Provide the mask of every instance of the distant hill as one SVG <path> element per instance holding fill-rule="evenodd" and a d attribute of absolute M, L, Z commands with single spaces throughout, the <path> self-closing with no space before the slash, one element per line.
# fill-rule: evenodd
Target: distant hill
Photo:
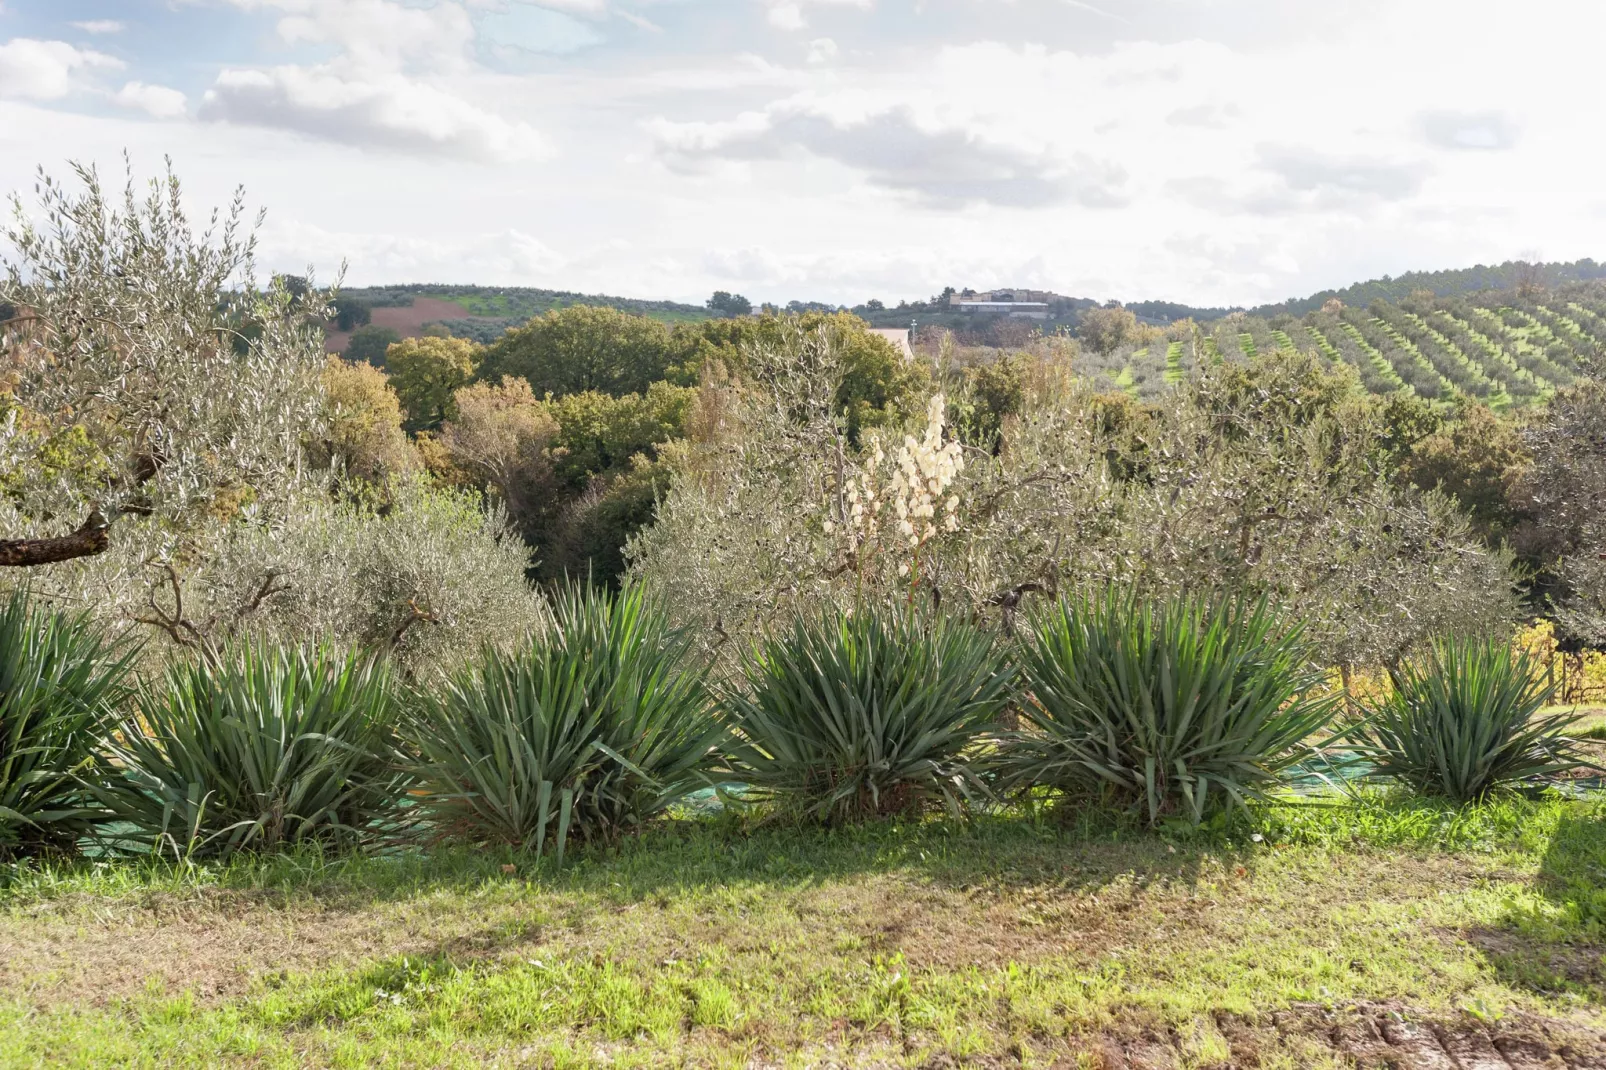
<path fill-rule="evenodd" d="M 1514 290 L 1524 287 L 1554 288 L 1565 284 L 1606 278 L 1606 265 L 1587 258 L 1575 262 L 1531 263 L 1512 260 L 1495 266 L 1477 265 L 1471 268 L 1424 272 L 1414 272 L 1357 283 L 1339 290 L 1326 290 L 1305 298 L 1291 298 L 1284 302 L 1260 306 L 1251 310 L 1254 314 L 1268 316 L 1283 313 L 1301 315 L 1321 308 L 1328 300 L 1336 298 L 1348 305 L 1366 305 L 1378 300 L 1395 302 L 1408 297 L 1415 291 L 1426 290 L 1440 297 L 1486 290 Z"/>
<path fill-rule="evenodd" d="M 439 284 L 407 284 L 343 289 L 340 294 L 342 301 L 359 303 L 369 310 L 373 324 L 394 330 L 403 337 L 417 337 L 426 326 L 439 324 L 455 335 L 489 343 L 507 330 L 553 309 L 582 305 L 609 307 L 670 323 L 697 322 L 712 317 L 704 307 L 664 300 L 650 300 L 534 288 Z M 331 351 L 343 351 L 351 333 L 332 330 L 327 333 L 326 346 Z"/>
<path fill-rule="evenodd" d="M 1083 373 L 1138 396 L 1150 396 L 1182 381 L 1199 366 L 1241 360 L 1273 350 L 1312 351 L 1328 362 L 1352 365 L 1367 388 L 1377 394 L 1405 390 L 1440 403 L 1463 396 L 1479 399 L 1496 408 L 1532 403 L 1575 380 L 1585 362 L 1606 354 L 1606 280 L 1594 279 L 1504 290 L 1482 289 L 1431 296 L 1426 285 L 1407 285 L 1407 295 L 1396 302 L 1375 297 L 1377 284 L 1361 284 L 1336 293 L 1362 296 L 1365 302 L 1327 305 L 1333 294 L 1291 303 L 1303 312 L 1290 312 L 1287 305 L 1269 306 L 1271 316 L 1236 312 L 1208 321 L 1195 315 L 1195 326 L 1154 330 L 1149 339 L 1106 354 L 1084 351 L 1077 364 Z M 1460 273 L 1466 281 L 1481 278 L 1470 272 Z"/>

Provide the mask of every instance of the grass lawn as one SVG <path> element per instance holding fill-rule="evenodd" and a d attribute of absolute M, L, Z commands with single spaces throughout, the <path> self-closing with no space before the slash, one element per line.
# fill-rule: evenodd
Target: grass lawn
<path fill-rule="evenodd" d="M 1606 707 L 1596 706 L 1568 706 L 1547 708 L 1544 712 L 1548 714 L 1554 712 L 1571 713 L 1578 719 L 1569 732 L 1577 738 L 1595 740 L 1606 740 Z"/>
<path fill-rule="evenodd" d="M 210 866 L 101 864 L 0 866 L 0 1066 L 212 1065 L 801 1066 L 1314 1067 L 1358 1064 L 1477 1068 L 1586 1065 L 1605 1035 L 1606 803 L 1511 799 L 1463 810 L 1369 798 L 1326 805 L 1267 805 L 1230 828 L 1146 832 L 1098 814 L 1071 823 L 1022 815 L 824 831 L 739 827 L 728 819 L 671 820 L 616 848 L 586 851 L 563 867 L 487 852 L 334 859 L 311 854 Z"/>

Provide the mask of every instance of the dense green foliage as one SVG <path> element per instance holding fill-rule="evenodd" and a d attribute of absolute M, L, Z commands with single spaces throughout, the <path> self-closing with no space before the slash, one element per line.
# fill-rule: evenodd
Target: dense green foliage
<path fill-rule="evenodd" d="M 125 692 L 124 679 L 131 653 L 119 650 L 86 615 L 72 615 L 34 603 L 25 590 L 14 591 L 0 608 L 0 858 L 47 849 L 70 850 L 104 815 L 83 786 L 101 730 Z"/>
<path fill-rule="evenodd" d="M 391 384 L 407 416 L 407 428 L 416 431 L 436 428 L 453 413 L 453 394 L 472 379 L 483 356 L 473 343 L 453 338 L 422 337 L 403 340 L 388 347 L 384 360 Z"/>
<path fill-rule="evenodd" d="M 653 383 L 666 377 L 673 360 L 669 329 L 660 322 L 609 308 L 579 306 L 548 313 L 508 332 L 486 350 L 481 375 L 494 382 L 508 375 L 527 380 L 538 397 L 594 391 L 612 395 L 643 392 Z"/>
<path fill-rule="evenodd" d="M 813 313 L 795 317 L 760 316 L 682 325 L 672 331 L 654 320 L 610 309 L 578 306 L 550 312 L 479 351 L 463 340 L 409 340 L 391 351 L 394 388 L 411 415 L 409 428 L 440 432 L 420 442 L 426 465 L 441 478 L 476 485 L 499 498 L 539 561 L 534 572 L 542 578 L 585 577 L 616 585 L 626 568 L 624 546 L 652 518 L 657 497 L 670 481 L 675 444 L 693 436 L 705 379 L 729 390 L 757 387 L 766 359 L 791 352 L 801 336 L 824 339 L 842 372 L 831 399 L 833 412 L 855 439 L 865 427 L 897 427 L 923 404 L 931 382 L 925 365 L 906 362 L 897 350 L 850 315 Z M 988 405 L 1010 405 L 1011 381 L 978 369 L 979 433 L 992 434 L 1002 416 Z"/>
<path fill-rule="evenodd" d="M 389 347 L 402 341 L 400 335 L 393 329 L 372 324 L 356 327 L 343 353 L 347 360 L 356 363 L 365 362 L 384 369 Z"/>
<path fill-rule="evenodd" d="M 726 291 L 716 291 L 705 304 L 708 310 L 716 315 L 727 317 L 745 316 L 752 313 L 753 305 L 746 297 Z"/>
<path fill-rule="evenodd" d="M 306 841 L 349 846 L 374 836 L 377 824 L 393 812 L 403 787 L 393 771 L 391 735 L 397 712 L 395 688 L 386 662 L 361 653 L 340 654 L 326 647 L 278 647 L 242 642 L 211 656 L 179 661 L 142 687 L 134 707 L 119 719 L 116 733 L 104 743 L 108 760 L 96 788 L 113 819 L 134 829 L 121 836 L 157 854 L 183 858 L 224 856 L 239 850 L 270 851 Z"/>
<path fill-rule="evenodd" d="M 967 624 L 908 610 L 861 607 L 855 611 L 797 619 L 789 630 L 765 640 L 745 659 L 744 685 L 729 692 L 726 702 L 738 740 L 732 748 L 731 775 L 784 810 L 827 824 L 875 816 L 916 811 L 938 799 L 953 813 L 987 791 L 974 746 L 978 735 L 994 724 L 1012 697 L 1012 673 L 991 635 Z"/>
<path fill-rule="evenodd" d="M 1606 514 L 1606 381 L 1594 377 L 1558 393 L 1541 418 L 1524 428 L 1524 445 L 1532 454 L 1534 463 L 1519 482 L 1519 504 L 1526 523 L 1517 532 L 1531 560 L 1545 571 L 1561 624 L 1577 638 L 1597 646 L 1606 645 Z"/>
<path fill-rule="evenodd" d="M 1002 761 L 1007 781 L 1018 789 L 1046 787 L 1081 798 L 1105 795 L 1141 810 L 1151 822 L 1178 813 L 1198 823 L 1214 808 L 1243 803 L 1277 784 L 1284 769 L 1307 753 L 1304 743 L 1334 717 L 1336 699 L 1315 694 L 1325 683 L 1299 628 L 1284 628 L 1263 604 L 1185 599 L 1156 606 L 1114 589 L 1062 602 L 1032 619 L 1020 657 L 1029 728 L 1011 737 Z"/>
<path fill-rule="evenodd" d="M 404 731 L 416 780 L 414 817 L 432 839 L 479 844 L 505 844 L 539 854 L 550 845 L 561 859 L 569 840 L 609 839 L 632 830 L 700 784 L 723 735 L 709 708 L 710 696 L 685 638 L 638 588 L 611 595 L 571 584 L 557 598 L 551 630 L 511 654 L 488 649 L 479 662 L 426 696 Z"/>
<path fill-rule="evenodd" d="M 335 314 L 334 325 L 337 330 L 349 332 L 370 324 L 372 319 L 372 306 L 358 298 L 342 295 L 335 298 L 331 305 Z"/>
<path fill-rule="evenodd" d="M 1357 751 L 1376 764 L 1378 775 L 1400 781 L 1421 794 L 1443 796 L 1458 803 L 1479 799 L 1498 788 L 1528 781 L 1541 781 L 1588 763 L 1564 731 L 1574 719 L 1570 713 L 1540 713 L 1553 699 L 1554 687 L 1544 681 L 1526 651 L 1514 652 L 1509 643 L 1487 638 L 1451 638 L 1437 641 L 1423 654 L 1389 670 L 1394 690 L 1384 701 L 1368 711 L 1367 719 L 1352 731 Z"/>

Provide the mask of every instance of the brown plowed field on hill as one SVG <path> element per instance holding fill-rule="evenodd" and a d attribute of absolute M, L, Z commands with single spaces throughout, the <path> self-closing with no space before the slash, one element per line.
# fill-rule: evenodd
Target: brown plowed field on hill
<path fill-rule="evenodd" d="M 393 329 L 403 338 L 420 336 L 424 325 L 441 320 L 474 318 L 461 306 L 454 302 L 431 298 L 416 297 L 411 307 L 380 307 L 372 309 L 372 325 Z M 343 352 L 348 344 L 351 336 L 350 332 L 327 331 L 326 336 L 326 352 Z"/>

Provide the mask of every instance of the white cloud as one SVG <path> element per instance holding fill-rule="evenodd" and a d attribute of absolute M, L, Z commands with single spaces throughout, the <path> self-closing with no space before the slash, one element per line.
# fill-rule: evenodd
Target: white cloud
<path fill-rule="evenodd" d="M 158 119 L 168 119 L 182 117 L 187 111 L 187 99 L 184 93 L 164 86 L 152 85 L 137 81 L 130 81 L 111 99 L 120 106 L 143 111 Z"/>
<path fill-rule="evenodd" d="M 782 3 L 770 7 L 768 14 L 768 20 L 773 27 L 788 31 L 794 31 L 804 28 L 807 24 L 803 16 L 802 9 L 798 3 Z"/>
<path fill-rule="evenodd" d="M 0 100 L 0 190 L 27 187 L 33 163 L 71 156 L 114 166 L 120 148 L 172 152 L 182 175 L 207 174 L 206 199 L 217 200 L 242 178 L 275 219 L 349 233 L 354 280 L 472 279 L 700 300 L 714 289 L 739 289 L 754 299 L 897 300 L 955 285 L 1035 285 L 1090 296 L 1248 304 L 1404 269 L 1498 261 L 1536 247 L 1553 257 L 1606 256 L 1606 198 L 1586 177 L 1606 169 L 1606 143 L 1581 133 L 1598 127 L 1597 42 L 1606 36 L 1606 5 L 1534 0 L 1514 19 L 1497 0 L 1208 0 L 1023 0 L 826 6 L 811 0 L 555 0 L 601 40 L 557 58 L 549 51 L 489 73 L 495 44 L 540 41 L 555 5 L 505 0 L 164 0 L 164 6 L 226 6 L 237 23 L 216 40 L 184 37 L 184 70 L 210 71 L 195 90 L 146 54 L 125 76 L 81 64 L 65 78 L 26 79 L 30 96 L 87 90 L 53 109 Z M 141 112 L 93 108 L 133 78 L 190 89 L 189 113 L 230 122 L 168 124 L 153 138 Z M 471 162 L 527 155 L 542 138 L 561 149 L 539 167 L 477 167 Z M 285 241 L 275 267 L 291 267 L 325 247 L 309 236 Z M 428 157 L 411 166 L 344 146 L 378 146 Z M 130 62 L 146 42 L 130 33 L 116 51 Z M 16 56 L 7 57 L 5 92 L 17 97 Z M 625 16 L 647 17 L 661 32 L 637 33 Z M 523 253 L 508 226 L 540 239 Z"/>
<path fill-rule="evenodd" d="M 205 94 L 198 113 L 205 120 L 286 130 L 338 144 L 493 162 L 526 159 L 541 153 L 544 139 L 526 122 L 505 117 L 463 95 L 463 81 L 477 73 L 471 57 L 476 38 L 475 14 L 462 4 L 446 0 L 425 8 L 392 0 L 228 0 L 239 8 L 280 13 L 276 32 L 287 44 L 333 46 L 340 54 L 328 64 L 223 69 Z M 477 3 L 474 7 L 494 13 L 506 4 Z"/>
<path fill-rule="evenodd" d="M 512 0 L 513 3 L 517 3 L 586 15 L 600 15 L 608 10 L 608 0 Z"/>
<path fill-rule="evenodd" d="M 96 35 L 118 34 L 126 30 L 126 25 L 120 21 L 105 19 L 98 20 L 76 21 L 70 25 L 84 32 Z"/>
<path fill-rule="evenodd" d="M 617 11 L 616 15 L 637 28 L 654 33 L 662 33 L 664 28 L 639 14 L 623 11 Z"/>
<path fill-rule="evenodd" d="M 1438 147 L 1466 151 L 1500 151 L 1514 148 L 1521 133 L 1521 124 L 1511 116 L 1497 111 L 1478 112 L 1432 111 L 1419 116 L 1418 123 L 1425 140 Z"/>
<path fill-rule="evenodd" d="M 0 96 L 39 100 L 57 100 L 82 87 L 81 76 L 96 70 L 114 70 L 124 65 L 116 58 L 90 50 L 82 50 L 64 42 L 16 38 L 0 45 Z"/>
<path fill-rule="evenodd" d="M 911 195 L 917 203 L 933 208 L 957 208 L 976 203 L 1029 208 L 1072 202 L 1088 207 L 1116 207 L 1124 202 L 1127 176 L 1120 167 L 1077 152 L 1066 161 L 1044 152 L 990 140 L 972 128 L 924 123 L 906 104 L 851 116 L 834 115 L 815 102 L 790 102 L 723 124 L 661 124 L 657 127 L 661 158 L 673 169 L 694 172 L 709 160 L 779 160 L 795 150 L 837 162 L 862 174 L 871 185 Z"/>
<path fill-rule="evenodd" d="M 284 129 L 342 144 L 491 161 L 526 160 L 542 150 L 542 137 L 525 122 L 506 119 L 435 86 L 397 75 L 347 76 L 329 69 L 286 66 L 265 70 L 224 70 L 206 93 L 199 112 L 202 119 L 245 125 Z"/>
<path fill-rule="evenodd" d="M 331 230 L 311 225 L 270 222 L 263 235 L 263 254 L 268 260 L 285 264 L 350 262 L 360 284 L 423 278 L 439 279 L 490 280 L 506 285 L 556 286 L 564 283 L 563 271 L 573 270 L 574 263 L 537 237 L 518 229 L 485 232 L 452 239 Z"/>
<path fill-rule="evenodd" d="M 778 0 L 767 0 L 768 11 L 767 18 L 769 23 L 776 28 L 787 31 L 795 31 L 805 28 L 808 24 L 805 10 L 808 5 L 822 6 L 853 7 L 867 9 L 872 6 L 872 0 Z"/>
<path fill-rule="evenodd" d="M 449 0 L 425 8 L 389 0 L 230 0 L 236 7 L 281 12 L 276 28 L 281 39 L 290 44 L 332 45 L 343 51 L 345 63 L 365 70 L 396 70 L 408 65 L 434 69 L 459 69 L 475 36 L 473 18 L 465 7 Z"/>
<path fill-rule="evenodd" d="M 812 65 L 826 64 L 838 57 L 839 49 L 835 41 L 829 38 L 817 38 L 809 43 L 805 61 Z"/>

